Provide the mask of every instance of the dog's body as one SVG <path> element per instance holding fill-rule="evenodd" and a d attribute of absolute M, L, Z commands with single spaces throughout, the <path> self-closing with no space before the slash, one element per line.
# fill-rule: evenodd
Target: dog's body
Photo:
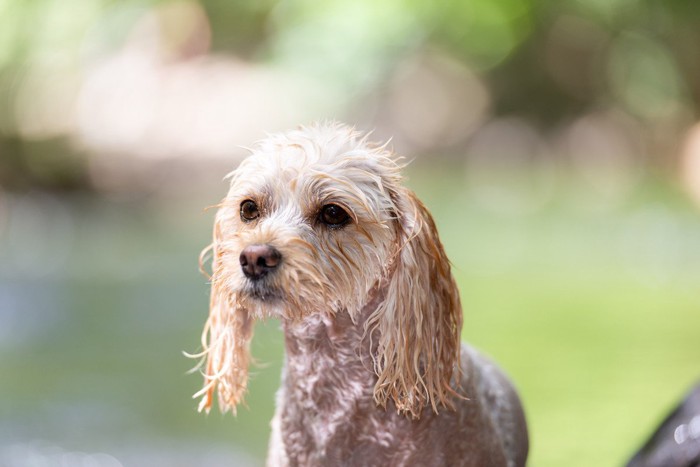
<path fill-rule="evenodd" d="M 346 465 L 524 467 L 529 447 L 525 419 L 516 392 L 499 369 L 473 349 L 460 343 L 462 313 L 457 289 L 433 222 L 425 207 L 401 184 L 400 167 L 383 147 L 372 146 L 347 127 L 323 125 L 274 136 L 261 144 L 232 175 L 231 190 L 219 209 L 214 233 L 211 311 L 202 341 L 207 362 L 201 408 L 209 409 L 218 384 L 220 408 L 234 410 L 245 392 L 253 319 L 273 316 L 282 319 L 287 350 L 282 386 L 277 395 L 277 411 L 273 420 L 268 465 Z"/>
<path fill-rule="evenodd" d="M 455 400 L 456 411 L 444 410 L 437 414 L 427 406 L 416 421 L 398 413 L 390 402 L 385 409 L 377 406 L 373 398 L 373 391 L 377 378 L 358 356 L 357 348 L 369 361 L 367 341 L 362 339 L 362 322 L 354 325 L 346 313 L 341 313 L 333 320 L 310 319 L 305 324 L 285 325 L 287 358 L 283 374 L 283 381 L 277 397 L 277 412 L 273 421 L 268 466 L 299 465 L 330 466 L 524 466 L 527 452 L 527 441 L 525 420 L 516 395 L 509 382 L 494 365 L 465 344 L 462 345 L 460 392 L 468 396 L 469 400 Z"/>

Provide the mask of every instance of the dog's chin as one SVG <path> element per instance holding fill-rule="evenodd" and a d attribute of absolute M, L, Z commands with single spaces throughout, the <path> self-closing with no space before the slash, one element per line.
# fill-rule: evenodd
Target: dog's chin
<path fill-rule="evenodd" d="M 262 303 L 272 303 L 281 301 L 283 298 L 282 294 L 278 290 L 269 287 L 252 285 L 253 286 L 245 287 L 242 291 L 242 295 L 249 300 Z"/>
<path fill-rule="evenodd" d="M 284 298 L 283 294 L 278 290 L 268 285 L 250 282 L 248 282 L 239 289 L 237 293 L 240 303 L 253 314 L 256 318 L 275 318 L 283 316 Z"/>
<path fill-rule="evenodd" d="M 295 321 L 314 314 L 314 310 L 322 310 L 323 306 L 319 303 L 306 301 L 301 301 L 296 297 L 290 297 L 277 288 L 249 282 L 236 291 L 240 304 L 250 312 L 252 316 L 258 319 L 275 318 Z"/>

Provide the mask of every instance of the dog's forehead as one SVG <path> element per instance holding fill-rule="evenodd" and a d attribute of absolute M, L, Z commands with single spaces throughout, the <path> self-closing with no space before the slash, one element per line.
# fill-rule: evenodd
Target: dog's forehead
<path fill-rule="evenodd" d="M 289 142 L 263 145 L 246 158 L 232 174 L 231 192 L 252 190 L 276 192 L 291 190 L 295 192 L 317 192 L 332 188 L 339 191 L 344 189 L 383 190 L 384 180 L 396 178 L 391 167 L 395 163 L 385 156 L 385 161 L 377 152 L 362 146 L 349 144 L 321 145 L 314 141 L 309 141 L 304 144 L 297 142 Z"/>
<path fill-rule="evenodd" d="M 278 176 L 288 180 L 301 177 L 322 174 L 351 177 L 364 173 L 376 173 L 380 171 L 377 155 L 366 147 L 348 142 L 344 144 L 319 144 L 315 141 L 303 142 L 291 142 L 276 144 L 272 147 L 264 146 L 250 156 L 250 162 L 254 169 L 262 172 L 266 172 L 268 176 Z"/>

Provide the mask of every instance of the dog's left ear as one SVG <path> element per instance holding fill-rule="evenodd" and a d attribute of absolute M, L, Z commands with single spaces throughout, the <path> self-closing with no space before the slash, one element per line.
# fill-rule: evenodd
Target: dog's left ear
<path fill-rule="evenodd" d="M 374 364 L 378 379 L 374 392 L 375 401 L 384 407 L 389 400 L 393 400 L 399 412 L 419 418 L 424 407 L 429 404 L 437 414 L 438 406 L 452 408 L 455 391 L 450 384 L 453 372 L 458 371 L 462 314 L 458 291 L 450 270 L 450 265 L 438 236 L 434 221 L 426 208 L 410 190 L 400 187 L 391 192 L 396 208 L 397 251 L 389 268 L 384 301 L 368 319 L 367 328 L 373 341 L 378 344 Z"/>
<path fill-rule="evenodd" d="M 212 267 L 209 317 L 206 322 L 202 336 L 202 344 L 203 350 L 198 356 L 206 359 L 206 366 L 204 372 L 204 387 L 192 397 L 201 397 L 198 410 L 209 412 L 213 403 L 214 393 L 218 390 L 219 407 L 223 413 L 230 410 L 235 414 L 237 405 L 242 402 L 247 387 L 250 358 L 250 344 L 253 333 L 253 321 L 248 312 L 237 299 L 236 294 L 231 292 L 226 282 L 229 277 L 226 267 L 226 256 L 231 254 L 226 247 L 222 234 L 223 224 L 218 215 L 214 225 L 213 243 L 201 253 L 200 264 L 210 251 L 212 256 Z"/>

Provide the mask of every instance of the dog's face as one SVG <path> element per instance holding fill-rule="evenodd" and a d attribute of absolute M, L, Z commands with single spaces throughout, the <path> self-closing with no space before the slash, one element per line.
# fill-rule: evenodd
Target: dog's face
<path fill-rule="evenodd" d="M 397 241 L 395 193 L 400 182 L 399 167 L 381 148 L 366 147 L 358 151 L 353 133 L 324 133 L 320 130 L 314 137 L 301 131 L 266 141 L 231 174 L 231 187 L 216 216 L 216 233 L 219 237 L 218 260 L 215 266 L 214 281 L 235 298 L 236 302 L 256 318 L 271 316 L 297 320 L 310 313 L 334 313 L 346 309 L 353 317 L 365 303 L 372 289 L 385 274 L 392 262 L 391 256 L 397 252 Z"/>
<path fill-rule="evenodd" d="M 375 293 L 379 297 L 361 325 L 376 345 L 371 357 L 377 379 L 374 396 L 380 406 L 392 400 L 399 411 L 417 417 L 428 403 L 437 412 L 437 405 L 450 406 L 450 380 L 459 355 L 459 337 L 462 316 L 457 290 L 431 216 L 413 194 L 401 185 L 400 167 L 385 147 L 369 144 L 351 129 L 337 125 L 321 125 L 269 137 L 230 175 L 231 187 L 216 215 L 212 245 L 203 252 L 203 258 L 211 252 L 212 264 L 210 312 L 202 338 L 203 356 L 206 360 L 205 381 L 200 409 L 210 409 L 214 391 L 218 388 L 220 408 L 234 410 L 246 391 L 253 320 L 270 316 L 299 321 L 312 314 L 322 314 L 331 319 L 336 313 L 347 311 L 354 322 Z"/>

